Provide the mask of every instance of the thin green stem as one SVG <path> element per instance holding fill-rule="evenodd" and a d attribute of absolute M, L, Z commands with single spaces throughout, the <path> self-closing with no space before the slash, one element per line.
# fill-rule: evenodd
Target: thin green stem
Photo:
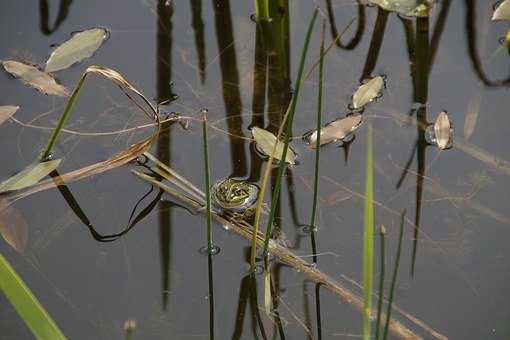
<path fill-rule="evenodd" d="M 86 77 L 86 72 L 81 78 L 72 93 L 67 102 L 63 112 L 58 120 L 57 125 L 53 130 L 46 147 L 42 152 L 39 161 L 42 162 L 47 160 L 52 151 L 53 147 L 57 140 L 59 135 L 63 128 L 66 121 L 67 120 L 78 97 Z"/>
<path fill-rule="evenodd" d="M 398 246 L 397 251 L 394 268 L 391 284 L 387 309 L 383 340 L 386 340 L 387 338 L 389 326 L 389 322 L 391 318 L 392 304 L 393 303 L 394 291 L 397 278 L 398 271 L 400 260 L 402 244 L 404 224 L 405 220 L 406 210 L 404 210 L 401 216 Z"/>
<path fill-rule="evenodd" d="M 381 315 L 383 298 L 383 291 L 385 272 L 385 229 L 382 224 L 380 227 L 380 275 L 379 282 L 378 301 L 377 312 L 376 327 L 375 340 L 379 340 Z"/>
<path fill-rule="evenodd" d="M 265 233 L 265 237 L 262 252 L 262 256 L 264 259 L 267 255 L 269 241 L 274 220 L 279 196 L 282 176 L 286 165 L 285 161 L 289 145 L 292 128 L 293 119 L 297 102 L 299 96 L 302 83 L 301 82 L 307 53 L 312 31 L 313 31 L 313 26 L 318 14 L 318 9 L 315 9 L 311 20 L 309 24 L 302 53 L 296 81 L 295 92 L 290 103 L 288 119 L 286 124 L 284 146 L 277 171 L 270 211 Z M 254 259 L 253 252 L 256 250 L 252 246 L 252 268 L 254 265 Z M 253 237 L 257 237 L 255 233 Z"/>
<path fill-rule="evenodd" d="M 371 312 L 373 273 L 373 259 L 374 237 L 374 221 L 373 198 L 373 157 L 372 134 L 372 128 L 370 124 L 368 124 L 367 139 L 367 150 L 366 165 L 365 188 L 364 213 L 364 236 L 363 259 L 363 300 L 364 304 L 363 311 L 363 340 L 369 340 L 371 335 Z"/>
<path fill-rule="evenodd" d="M 322 106 L 323 80 L 324 42 L 325 42 L 325 27 L 326 23 L 324 19 L 322 23 L 321 40 L 320 52 L 319 67 L 319 77 L 318 96 L 317 119 L 317 139 L 315 157 L 314 187 L 312 209 L 310 224 L 310 228 L 315 231 L 317 229 L 315 224 L 316 222 L 316 216 L 318 196 L 318 184 L 319 180 L 320 160 L 320 150 L 321 130 L 322 122 L 321 124 Z"/>
<path fill-rule="evenodd" d="M 202 108 L 203 120 L 202 128 L 203 132 L 203 143 L 204 161 L 205 183 L 206 204 L 207 238 L 207 249 L 210 254 L 214 248 L 213 241 L 212 227 L 211 216 L 211 208 L 210 185 L 210 177 L 209 158 L 208 145 L 207 122 L 207 110 Z"/>
<path fill-rule="evenodd" d="M 269 16 L 269 7 L 268 0 L 255 0 L 254 6 L 255 8 L 255 13 L 257 20 L 261 20 L 268 21 L 270 17 Z"/>

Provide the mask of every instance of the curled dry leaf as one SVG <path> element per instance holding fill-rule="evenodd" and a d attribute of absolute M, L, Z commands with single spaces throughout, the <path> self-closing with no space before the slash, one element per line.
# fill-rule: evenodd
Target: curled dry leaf
<path fill-rule="evenodd" d="M 61 161 L 61 158 L 56 160 L 52 160 L 40 163 L 38 162 L 30 165 L 22 171 L 0 183 L 0 192 L 23 189 L 24 188 L 34 185 L 57 168 Z"/>
<path fill-rule="evenodd" d="M 361 125 L 362 121 L 362 116 L 358 114 L 338 119 L 325 125 L 320 131 L 320 145 L 324 145 L 338 140 L 342 140 L 353 132 Z M 304 135 L 304 139 L 310 147 L 315 148 L 317 147 L 317 129 Z"/>
<path fill-rule="evenodd" d="M 268 156 L 272 153 L 276 143 L 276 147 L 275 154 L 272 156 L 277 160 L 281 160 L 283 152 L 284 147 L 284 143 L 278 140 L 275 135 L 270 132 L 260 128 L 254 127 L 251 131 L 254 139 L 261 152 Z M 295 164 L 296 156 L 295 152 L 289 147 L 286 156 L 285 161 L 290 164 Z"/>
<path fill-rule="evenodd" d="M 434 129 L 435 139 L 438 147 L 443 150 L 450 147 L 451 145 L 452 126 L 447 114 L 445 111 L 439 113 L 434 125 Z"/>
<path fill-rule="evenodd" d="M 36 89 L 45 94 L 61 96 L 65 97 L 69 95 L 68 90 L 63 86 L 57 83 L 55 79 L 49 74 L 40 70 L 36 67 L 32 65 L 28 65 L 14 60 L 2 61 L 2 65 L 7 72 L 18 78 L 26 84 Z"/>
<path fill-rule="evenodd" d="M 99 48 L 108 36 L 107 30 L 103 28 L 93 28 L 73 34 L 71 38 L 56 48 L 51 54 L 46 63 L 45 70 L 47 72 L 52 72 L 62 70 L 72 66 L 72 65 L 92 56 Z"/>
<path fill-rule="evenodd" d="M 0 199 L 0 233 L 6 242 L 18 252 L 23 252 L 26 247 L 28 239 L 28 226 L 23 216 L 13 207 L 9 203 L 6 199 Z"/>
<path fill-rule="evenodd" d="M 353 100 L 352 107 L 355 109 L 359 109 L 361 108 L 379 96 L 382 89 L 384 85 L 384 80 L 382 76 L 376 76 L 360 86 L 355 92 L 353 96 Z"/>
<path fill-rule="evenodd" d="M 19 110 L 19 106 L 0 106 L 0 125 L 13 116 L 16 111 Z"/>
<path fill-rule="evenodd" d="M 492 21 L 505 20 L 510 20 L 510 0 L 505 0 L 496 8 L 494 12 L 492 17 Z"/>

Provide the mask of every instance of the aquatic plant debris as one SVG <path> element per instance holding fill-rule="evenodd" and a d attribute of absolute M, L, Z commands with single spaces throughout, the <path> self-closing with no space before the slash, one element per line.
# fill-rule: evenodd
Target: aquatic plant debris
<path fill-rule="evenodd" d="M 28 239 L 28 226 L 26 221 L 20 212 L 12 206 L 8 200 L 4 199 L 0 199 L 0 233 L 6 242 L 18 252 L 23 252 L 26 247 Z"/>
<path fill-rule="evenodd" d="M 18 111 L 20 107 L 18 106 L 0 106 L 0 125 L 10 118 L 11 117 Z"/>
<path fill-rule="evenodd" d="M 93 28 L 90 29 L 74 33 L 71 38 L 56 48 L 51 54 L 46 63 L 45 72 L 53 72 L 65 69 L 90 57 L 99 49 L 102 44 L 108 37 L 108 31 L 103 28 Z"/>
<path fill-rule="evenodd" d="M 379 96 L 381 91 L 384 86 L 384 78 L 381 76 L 376 76 L 369 80 L 358 88 L 353 95 L 352 101 L 352 108 L 356 110 L 360 109 L 364 106 L 372 101 Z"/>
<path fill-rule="evenodd" d="M 362 123 L 362 117 L 360 114 L 356 114 L 341 118 L 340 118 L 327 124 L 320 129 L 320 146 L 334 142 L 340 140 L 342 140 L 352 134 Z M 317 148 L 317 142 L 318 136 L 317 129 L 304 135 L 304 138 L 307 144 L 312 148 Z"/>
<path fill-rule="evenodd" d="M 386 10 L 396 12 L 403 15 L 407 16 L 416 17 L 428 17 L 431 9 L 435 6 L 436 0 L 369 0 L 369 3 L 377 5 L 382 8 Z"/>
<path fill-rule="evenodd" d="M 37 67 L 12 60 L 6 60 L 1 62 L 5 70 L 12 75 L 20 79 L 21 81 L 43 93 L 50 95 L 55 95 L 65 97 L 69 95 L 68 90 L 63 86 L 57 83 L 57 81 L 49 74 L 38 69 Z"/>
<path fill-rule="evenodd" d="M 436 143 L 438 147 L 442 150 L 450 147 L 451 145 L 452 125 L 447 115 L 446 111 L 441 111 L 436 119 L 434 126 L 434 131 Z"/>
<path fill-rule="evenodd" d="M 273 156 L 274 159 L 281 160 L 284 146 L 284 142 L 277 140 L 275 135 L 268 131 L 257 127 L 253 127 L 251 131 L 254 139 L 261 151 L 267 156 L 271 155 L 276 142 L 276 148 L 275 152 Z M 294 151 L 289 148 L 287 154 L 285 158 L 286 163 L 295 164 L 296 159 L 296 155 Z"/>
<path fill-rule="evenodd" d="M 57 159 L 44 162 L 37 162 L 30 165 L 20 172 L 13 176 L 7 179 L 0 183 L 0 192 L 23 189 L 24 188 L 34 185 L 57 168 L 59 165 L 62 159 Z"/>
<path fill-rule="evenodd" d="M 492 21 L 509 20 L 510 20 L 510 0 L 505 0 L 496 8 L 491 19 Z"/>

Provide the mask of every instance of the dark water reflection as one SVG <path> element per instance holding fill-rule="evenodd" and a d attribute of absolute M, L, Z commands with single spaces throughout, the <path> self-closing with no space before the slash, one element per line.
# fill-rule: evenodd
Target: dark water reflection
<path fill-rule="evenodd" d="M 509 338 L 508 245 L 510 217 L 507 212 L 510 168 L 507 159 L 508 58 L 497 43 L 509 25 L 489 22 L 492 4 L 484 1 L 441 1 L 430 19 L 409 19 L 352 1 L 321 1 L 331 40 L 355 18 L 346 35 L 336 42 L 326 59 L 324 122 L 346 115 L 350 96 L 364 78 L 385 74 L 388 83 L 382 98 L 368 106 L 363 114 L 374 124 L 376 223 L 387 226 L 387 270 L 391 270 L 397 245 L 400 211 L 408 209 L 395 303 L 451 339 Z M 28 250 L 19 255 L 2 240 L 0 248 L 70 339 L 107 339 L 124 337 L 123 323 L 130 318 L 138 322 L 131 339 L 190 338 L 243 339 L 338 339 L 360 334 L 361 319 L 355 310 L 290 267 L 274 262 L 271 273 L 273 319 L 264 312 L 264 277 L 247 273 L 247 242 L 217 227 L 213 235 L 222 252 L 212 258 L 197 251 L 206 243 L 204 219 L 131 175 L 134 164 L 29 197 L 14 203 L 30 225 Z M 212 180 L 232 176 L 260 182 L 264 161 L 249 143 L 250 127 L 259 126 L 276 133 L 292 95 L 296 68 L 313 3 L 309 1 L 271 1 L 272 22 L 258 25 L 251 20 L 252 2 L 220 0 L 160 1 L 41 1 L 33 8 L 19 2 L 1 2 L 0 59 L 15 58 L 43 64 L 52 44 L 64 41 L 71 32 L 100 25 L 110 29 L 112 36 L 92 59 L 56 75 L 70 89 L 85 66 L 93 63 L 115 68 L 161 105 L 160 110 L 196 117 L 201 108 L 209 109 Z M 336 280 L 361 282 L 363 192 L 366 128 L 360 128 L 353 142 L 342 148 L 327 145 L 322 152 L 318 230 L 304 233 L 311 208 L 314 154 L 297 137 L 292 146 L 298 154 L 300 164 L 287 170 L 280 195 L 276 233 L 286 233 L 291 249 L 317 265 Z M 79 131 L 111 131 L 144 123 L 126 101 L 110 84 L 94 79 L 86 87 L 67 127 Z M 165 126 L 152 152 L 202 188 L 202 140 L 196 121 L 188 131 L 176 124 Z M 143 130 L 117 136 L 63 135 L 55 150 L 56 157 L 65 157 L 60 174 L 103 159 L 151 132 Z M 17 120 L 52 127 L 64 101 L 33 92 L 2 72 L 0 105 L 21 105 Z M 33 160 L 49 134 L 44 131 L 11 123 L 2 124 L 2 178 L 12 174 Z M 454 149 L 442 152 L 426 143 L 424 130 L 444 108 L 455 125 Z M 317 76 L 313 75 L 303 86 L 293 130 L 296 137 L 315 126 Z M 5 339 L 26 339 L 31 335 L 3 296 L 0 326 Z M 468 142 L 462 135 L 472 96 L 481 96 L 477 125 Z M 308 63 L 317 57 L 320 31 L 316 26 Z M 431 337 L 422 329 L 410 327 L 426 338 Z"/>

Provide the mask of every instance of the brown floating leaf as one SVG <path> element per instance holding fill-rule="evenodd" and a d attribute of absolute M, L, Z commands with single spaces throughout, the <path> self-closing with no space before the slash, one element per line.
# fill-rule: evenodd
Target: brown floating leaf
<path fill-rule="evenodd" d="M 347 117 L 338 119 L 325 125 L 321 130 L 320 139 L 320 145 L 324 145 L 338 140 L 342 140 L 354 131 L 361 125 L 362 121 L 362 115 L 352 115 Z M 317 147 L 317 130 L 307 134 L 306 133 L 304 138 L 310 147 L 315 148 Z"/>
<path fill-rule="evenodd" d="M 71 38 L 55 49 L 51 54 L 46 63 L 45 70 L 47 72 L 52 72 L 62 70 L 72 66 L 72 65 L 92 56 L 99 48 L 109 35 L 105 28 L 93 28 L 73 34 Z"/>
<path fill-rule="evenodd" d="M 0 233 L 7 243 L 19 252 L 23 252 L 26 247 L 28 239 L 28 226 L 24 218 L 14 207 L 10 206 L 8 201 L 5 199 L 0 199 Z"/>
<path fill-rule="evenodd" d="M 496 8 L 494 12 L 491 20 L 493 21 L 504 20 L 510 20 L 510 0 L 505 0 Z"/>
<path fill-rule="evenodd" d="M 434 130 L 436 142 L 439 148 L 443 150 L 451 146 L 451 133 L 452 128 L 451 123 L 446 112 L 444 111 L 439 113 L 434 125 Z"/>
<path fill-rule="evenodd" d="M 379 96 L 381 91 L 384 86 L 384 78 L 381 76 L 376 76 L 360 86 L 353 95 L 353 100 L 352 107 L 355 109 L 359 109 L 372 101 Z"/>
<path fill-rule="evenodd" d="M 0 106 L 0 125 L 14 115 L 14 114 L 19 108 L 19 106 Z"/>
<path fill-rule="evenodd" d="M 26 84 L 36 89 L 45 94 L 61 96 L 65 97 L 69 95 L 68 90 L 63 86 L 57 83 L 55 79 L 51 75 L 40 70 L 37 67 L 12 60 L 1 61 L 4 69 L 9 73 L 23 81 Z"/>

